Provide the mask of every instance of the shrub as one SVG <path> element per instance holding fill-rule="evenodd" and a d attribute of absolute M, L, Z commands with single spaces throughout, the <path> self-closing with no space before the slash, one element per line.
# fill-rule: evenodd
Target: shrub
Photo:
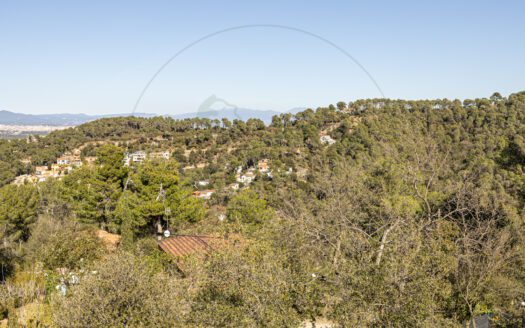
<path fill-rule="evenodd" d="M 85 265 L 98 258 L 103 250 L 101 242 L 96 235 L 94 228 L 65 221 L 61 221 L 47 217 L 41 217 L 33 229 L 31 238 L 30 238 L 26 247 L 27 257 L 30 261 L 41 261 L 46 269 L 53 269 L 63 267 L 74 269 Z"/>
<path fill-rule="evenodd" d="M 182 314 L 186 307 L 181 297 L 183 289 L 164 274 L 157 273 L 149 266 L 138 258 L 128 253 L 117 253 L 97 263 L 92 271 L 97 273 L 86 275 L 78 286 L 72 287 L 68 296 L 64 297 L 57 296 L 53 303 L 54 322 L 57 327 L 94 327 L 183 327 Z"/>

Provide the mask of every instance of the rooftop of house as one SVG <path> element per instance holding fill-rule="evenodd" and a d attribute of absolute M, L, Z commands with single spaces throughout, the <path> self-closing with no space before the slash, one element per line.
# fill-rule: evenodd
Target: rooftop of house
<path fill-rule="evenodd" d="M 213 193 L 217 190 L 213 189 L 208 189 L 206 190 L 197 190 L 192 192 L 193 195 L 197 195 L 198 197 L 198 195 L 209 194 Z"/>
<path fill-rule="evenodd" d="M 204 255 L 208 254 L 214 250 L 210 244 L 208 243 L 212 237 L 207 236 L 187 235 L 177 235 L 161 240 L 158 244 L 161 249 L 165 252 L 176 257 L 182 257 L 194 254 L 200 255 Z"/>
<path fill-rule="evenodd" d="M 245 241 L 240 236 L 233 234 L 228 237 L 228 239 L 216 236 L 202 235 L 176 235 L 163 239 L 158 242 L 159 247 L 165 252 L 177 258 L 193 255 L 204 256 L 225 247 L 245 244 Z"/>

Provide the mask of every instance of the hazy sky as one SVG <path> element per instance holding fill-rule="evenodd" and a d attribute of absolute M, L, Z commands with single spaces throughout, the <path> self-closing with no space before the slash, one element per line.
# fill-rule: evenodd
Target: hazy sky
<path fill-rule="evenodd" d="M 206 35 L 232 27 L 253 24 L 276 24 L 300 29 L 318 35 L 346 51 L 366 69 L 388 98 L 471 98 L 489 96 L 496 90 L 504 94 L 525 90 L 525 1 L 285 1 L 52 1 L 0 0 L 0 109 L 29 113 L 54 113 L 63 112 L 97 114 L 131 112 L 142 89 L 157 69 L 178 51 Z M 362 69 L 337 49 L 310 35 L 280 28 L 254 27 L 234 30 L 216 35 L 191 47 L 173 60 L 150 86 L 138 108 L 140 112 L 170 114 L 196 111 L 203 102 L 213 94 L 239 107 L 258 109 L 286 110 L 295 107 L 313 107 L 362 98 L 381 97 L 381 93 Z"/>

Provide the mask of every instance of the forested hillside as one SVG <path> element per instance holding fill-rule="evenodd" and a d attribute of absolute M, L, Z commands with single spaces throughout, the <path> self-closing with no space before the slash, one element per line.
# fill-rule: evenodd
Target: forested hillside
<path fill-rule="evenodd" d="M 495 326 L 513 327 L 521 323 L 521 303 L 525 298 L 525 91 L 504 97 L 496 93 L 489 98 L 470 100 L 438 100 L 410 101 L 383 99 L 362 100 L 273 117 L 270 126 L 255 118 L 245 121 L 126 117 L 102 119 L 40 137 L 0 141 L 0 257 L 1 263 L 0 316 L 16 327 L 16 322 L 51 327 L 298 327 L 304 322 L 325 320 L 342 327 L 462 327 L 471 319 L 487 313 Z M 222 241 L 201 256 L 174 257 L 158 248 L 157 233 L 168 229 L 172 236 L 212 236 Z M 96 161 L 41 182 L 12 184 L 17 176 L 34 173 L 37 167 L 50 166 L 64 153 L 78 151 L 83 161 L 96 155 Z M 148 154 L 167 150 L 169 159 L 149 159 L 126 166 L 127 155 L 140 151 Z M 101 232 L 121 240 L 109 247 Z"/>

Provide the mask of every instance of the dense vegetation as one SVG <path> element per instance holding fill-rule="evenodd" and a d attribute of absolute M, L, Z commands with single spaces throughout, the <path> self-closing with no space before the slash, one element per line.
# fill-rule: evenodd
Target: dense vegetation
<path fill-rule="evenodd" d="M 1 260 L 0 313 L 15 325 L 23 308 L 38 308 L 31 324 L 61 327 L 299 327 L 301 322 L 326 318 L 341 327 L 459 327 L 480 314 L 489 314 L 496 326 L 511 327 L 520 324 L 520 302 L 525 299 L 525 92 L 503 97 L 497 93 L 489 98 L 466 100 L 407 101 L 383 99 L 364 100 L 274 117 L 269 127 L 258 120 L 239 121 L 196 119 L 178 121 L 163 117 L 103 119 L 41 137 L 0 142 L 0 216 Z M 183 272 L 173 259 L 157 250 L 154 234 L 160 226 L 178 234 L 213 234 L 242 240 L 237 246 L 220 249 L 205 258 L 185 259 Z M 60 180 L 17 186 L 8 183 L 17 175 L 33 171 L 35 165 L 49 165 L 63 152 L 81 147 L 83 156 L 97 155 L 97 165 L 78 168 Z M 249 187 L 235 192 L 224 187 L 235 181 L 236 167 L 248 168 L 264 158 L 269 159 L 272 177 L 260 174 Z M 126 151 L 172 149 L 172 159 L 125 167 L 122 160 Z M 71 285 L 65 297 L 54 287 L 60 283 L 56 268 L 77 270 L 81 283 Z M 122 235 L 118 250 L 107 250 L 95 235 L 96 228 Z M 198 180 L 207 179 L 217 191 L 205 202 L 190 195 Z M 337 142 L 330 146 L 320 142 L 319 134 L 328 134 Z M 225 212 L 226 219 L 220 222 L 215 214 Z"/>

